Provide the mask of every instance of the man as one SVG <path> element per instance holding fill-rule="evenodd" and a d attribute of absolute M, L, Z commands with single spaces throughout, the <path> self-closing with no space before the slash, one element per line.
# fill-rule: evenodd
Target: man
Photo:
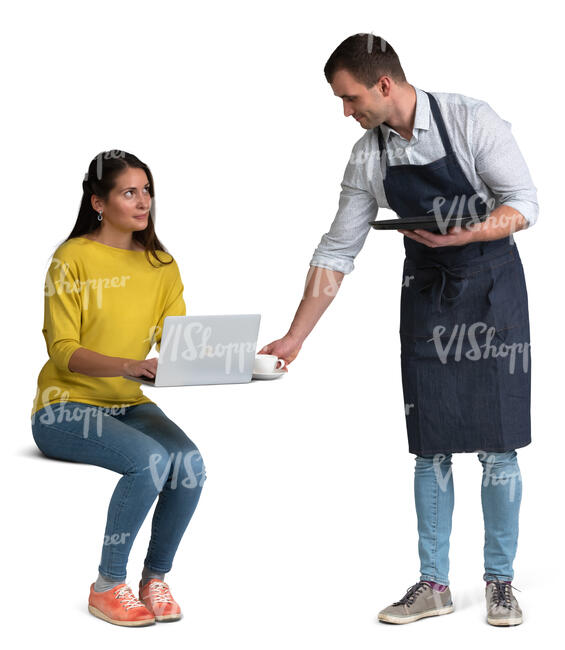
<path fill-rule="evenodd" d="M 483 101 L 455 93 L 426 93 L 408 83 L 394 49 L 383 39 L 366 33 L 348 37 L 331 55 L 323 71 L 335 95 L 342 99 L 346 118 L 352 115 L 367 132 L 356 142 L 344 176 L 337 215 L 312 256 L 303 299 L 287 334 L 260 350 L 292 362 L 312 329 L 333 299 L 345 275 L 354 269 L 353 261 L 363 245 L 379 207 L 391 208 L 401 218 L 434 215 L 440 231 L 401 229 L 405 248 L 400 317 L 401 363 L 409 452 L 416 454 L 414 489 L 419 533 L 420 578 L 401 599 L 379 612 L 380 621 L 405 623 L 454 611 L 449 586 L 449 540 L 453 507 L 452 452 L 476 452 L 483 466 L 482 502 L 485 530 L 484 549 L 487 619 L 491 625 L 515 625 L 522 622 L 522 612 L 512 591 L 513 565 L 517 544 L 521 480 L 515 449 L 530 444 L 529 316 L 525 277 L 512 233 L 532 225 L 538 216 L 536 188 L 507 123 Z M 473 216 L 471 225 L 441 228 L 447 217 Z"/>

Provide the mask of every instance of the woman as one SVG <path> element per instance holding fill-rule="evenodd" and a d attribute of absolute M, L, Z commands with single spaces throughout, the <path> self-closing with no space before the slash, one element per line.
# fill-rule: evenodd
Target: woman
<path fill-rule="evenodd" d="M 137 626 L 181 618 L 181 611 L 163 578 L 169 572 L 179 543 L 197 505 L 206 473 L 198 449 L 179 427 L 125 375 L 154 378 L 158 358 L 145 359 L 154 342 L 159 352 L 164 319 L 170 315 L 186 315 L 179 266 L 156 237 L 151 207 L 155 184 L 148 166 L 131 154 L 121 151 L 102 152 L 92 160 L 83 183 L 83 195 L 78 217 L 70 236 L 56 249 L 46 277 L 44 335 L 50 358 L 40 372 L 32 413 L 32 431 L 36 444 L 46 456 L 101 466 L 122 474 L 110 501 L 98 577 L 90 587 L 89 612 L 116 625 Z M 128 556 L 137 533 L 157 496 L 150 541 L 139 586 L 139 601 L 125 582 Z"/>

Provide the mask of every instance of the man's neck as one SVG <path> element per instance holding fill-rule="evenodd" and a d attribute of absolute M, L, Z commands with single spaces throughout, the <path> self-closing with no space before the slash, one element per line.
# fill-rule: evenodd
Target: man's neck
<path fill-rule="evenodd" d="M 397 96 L 392 115 L 384 123 L 398 133 L 404 138 L 409 141 L 411 140 L 415 118 L 416 106 L 416 92 L 414 87 L 410 84 L 406 84 L 406 88 L 400 87 Z"/>

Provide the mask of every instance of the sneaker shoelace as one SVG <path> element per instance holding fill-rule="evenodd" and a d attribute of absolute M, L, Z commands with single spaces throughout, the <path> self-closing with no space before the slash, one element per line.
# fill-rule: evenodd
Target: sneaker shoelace
<path fill-rule="evenodd" d="M 172 603 L 173 601 L 172 597 L 170 593 L 168 585 L 164 582 L 153 582 L 150 586 L 151 597 L 155 602 L 164 603 Z"/>
<path fill-rule="evenodd" d="M 506 608 L 511 609 L 513 608 L 511 597 L 512 593 L 511 590 L 514 589 L 520 592 L 520 590 L 510 584 L 497 580 L 490 583 L 494 585 L 493 596 L 492 594 L 493 600 L 495 605 L 500 605 Z"/>
<path fill-rule="evenodd" d="M 426 582 L 420 581 L 409 588 L 404 596 L 398 601 L 392 604 L 393 606 L 402 605 L 406 605 L 408 608 L 412 605 L 416 597 L 421 591 L 425 587 L 430 587 Z"/>
<path fill-rule="evenodd" d="M 135 607 L 144 607 L 143 603 L 140 602 L 136 597 L 129 586 L 125 585 L 115 593 L 115 598 L 119 600 L 125 609 L 129 609 Z"/>

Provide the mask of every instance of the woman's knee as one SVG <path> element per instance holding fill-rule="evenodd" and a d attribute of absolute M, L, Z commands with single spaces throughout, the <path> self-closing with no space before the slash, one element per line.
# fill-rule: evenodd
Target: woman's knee
<path fill-rule="evenodd" d="M 191 488 L 201 487 L 206 479 L 206 468 L 200 451 L 192 441 L 187 441 L 187 443 L 176 449 L 171 455 L 172 464 L 171 471 L 174 480 L 176 476 L 175 484 L 179 484 L 184 487 Z"/>

